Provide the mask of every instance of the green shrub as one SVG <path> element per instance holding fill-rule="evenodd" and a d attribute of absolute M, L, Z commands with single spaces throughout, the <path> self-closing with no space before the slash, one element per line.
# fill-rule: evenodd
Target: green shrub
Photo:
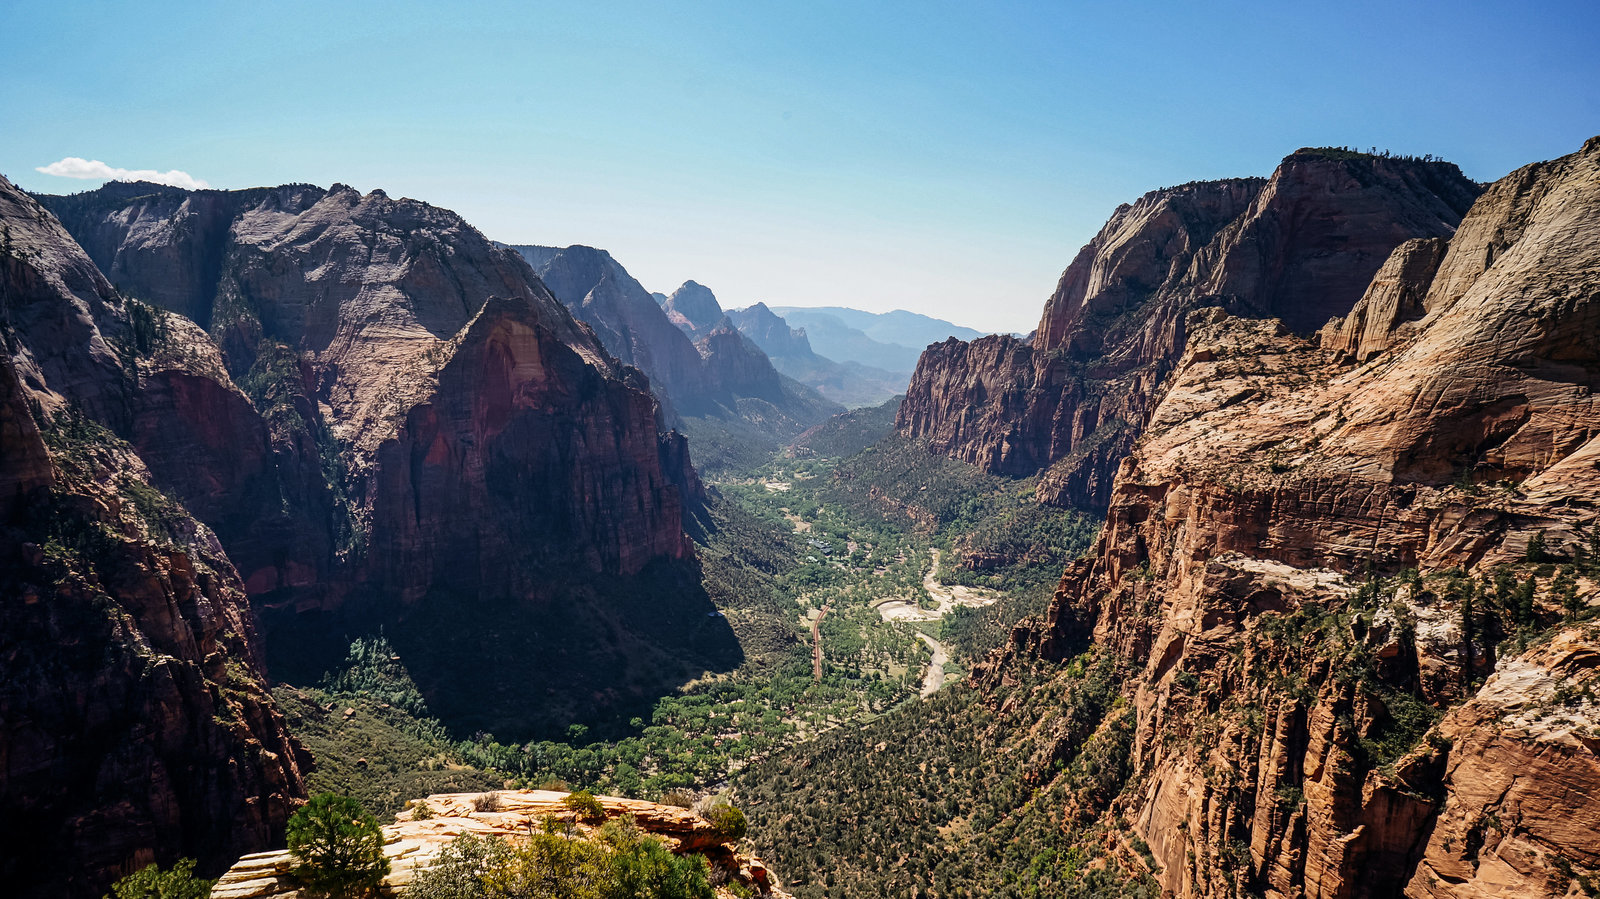
<path fill-rule="evenodd" d="M 484 877 L 488 871 L 507 863 L 511 855 L 511 848 L 499 837 L 481 837 L 470 834 L 464 834 L 447 844 L 431 865 L 417 874 L 405 896 L 409 899 L 489 899 L 490 894 Z"/>
<path fill-rule="evenodd" d="M 180 859 L 166 872 L 153 864 L 115 882 L 107 899 L 207 899 L 214 881 L 196 878 L 193 873 L 195 863 L 194 859 Z"/>
<path fill-rule="evenodd" d="M 579 821 L 592 824 L 603 822 L 606 817 L 605 809 L 595 796 L 587 791 L 580 790 L 572 792 L 562 800 L 563 807 L 574 812 Z"/>
<path fill-rule="evenodd" d="M 635 828 L 607 826 L 604 843 L 538 832 L 514 845 L 498 837 L 461 836 L 446 847 L 430 867 L 419 873 L 406 895 L 407 899 L 714 899 L 707 863 L 702 855 L 674 856 L 657 838 L 640 834 Z"/>
<path fill-rule="evenodd" d="M 369 895 L 381 882 L 391 867 L 383 852 L 384 836 L 375 818 L 364 810 L 357 800 L 325 792 L 314 798 L 290 819 L 287 829 L 287 848 L 298 863 L 292 873 L 310 892 L 339 899 Z"/>
<path fill-rule="evenodd" d="M 709 807 L 702 813 L 702 817 L 711 824 L 719 834 L 731 841 L 742 839 L 747 831 L 747 822 L 744 813 L 730 804 L 719 802 Z"/>

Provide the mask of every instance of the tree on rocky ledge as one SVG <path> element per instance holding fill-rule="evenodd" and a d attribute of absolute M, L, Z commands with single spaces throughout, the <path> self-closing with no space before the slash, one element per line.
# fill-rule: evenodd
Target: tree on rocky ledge
<path fill-rule="evenodd" d="M 336 899 L 353 899 L 371 894 L 380 884 L 391 867 L 383 851 L 384 838 L 376 819 L 354 799 L 325 792 L 314 798 L 291 818 L 287 827 L 287 844 L 289 851 L 299 863 L 293 870 L 294 876 L 312 893 Z"/>

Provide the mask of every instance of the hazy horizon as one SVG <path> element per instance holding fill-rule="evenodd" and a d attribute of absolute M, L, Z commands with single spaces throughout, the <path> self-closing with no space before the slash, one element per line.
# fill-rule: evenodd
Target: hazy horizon
<path fill-rule="evenodd" d="M 1028 332 L 1064 268 L 1116 207 L 1160 186 L 1220 177 L 1269 174 L 1279 159 L 1301 146 L 1349 146 L 1447 158 L 1479 182 L 1576 149 L 1600 128 L 1600 66 L 1591 50 L 1600 11 L 1576 2 L 1530 10 L 1506 5 L 1356 4 L 1337 10 L 1253 4 L 1210 6 L 1017 4 L 983 10 L 952 4 L 665 7 L 648 4 L 442 7 L 420 4 L 322 6 L 297 2 L 216 10 L 204 4 L 77 8 L 25 1 L 9 11 L 13 49 L 3 61 L 1 172 L 27 190 L 65 194 L 143 172 L 180 185 L 236 188 L 292 182 L 343 183 L 448 207 L 499 242 L 604 246 L 652 291 L 694 280 L 711 287 L 725 305 L 844 306 L 877 312 L 906 309 L 982 330 Z"/>

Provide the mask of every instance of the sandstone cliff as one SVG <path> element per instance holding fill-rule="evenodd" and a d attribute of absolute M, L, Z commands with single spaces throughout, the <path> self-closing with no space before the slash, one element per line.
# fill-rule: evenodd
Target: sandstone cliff
<path fill-rule="evenodd" d="M 599 827 L 579 821 L 561 802 L 569 794 L 542 790 L 510 790 L 493 793 L 493 808 L 479 809 L 477 805 L 490 805 L 481 794 L 435 794 L 418 801 L 393 824 L 384 826 L 385 851 L 392 868 L 384 883 L 389 891 L 401 891 L 435 860 L 443 848 L 460 835 L 497 836 L 514 842 L 547 817 L 571 827 L 574 839 L 591 839 Z M 753 895 L 789 899 L 763 864 L 688 810 L 630 799 L 603 796 L 596 797 L 610 819 L 627 818 L 643 833 L 661 839 L 673 852 L 703 854 L 722 886 L 717 891 L 719 899 Z M 305 895 L 289 874 L 294 862 L 286 851 L 259 853 L 240 859 L 214 887 L 213 899 L 296 899 Z M 429 809 L 427 816 L 418 818 L 415 809 L 419 803 Z"/>
<path fill-rule="evenodd" d="M 1019 626 L 1011 647 L 977 674 L 987 684 L 1005 678 L 1016 653 L 1063 660 L 1087 648 L 1117 658 L 1136 719 L 1131 776 L 1118 799 L 1080 814 L 1124 818 L 1147 847 L 1160 883 L 1176 896 L 1564 896 L 1595 884 L 1600 785 L 1600 708 L 1591 696 L 1600 674 L 1600 627 L 1593 622 L 1597 592 L 1587 535 L 1596 528 L 1600 409 L 1592 395 L 1600 358 L 1600 140 L 1573 155 L 1518 171 L 1484 191 L 1441 256 L 1426 242 L 1400 246 L 1367 289 L 1357 324 L 1338 323 L 1323 339 L 1345 335 L 1331 352 L 1292 334 L 1278 321 L 1243 319 L 1216 308 L 1189 315 L 1184 353 L 1153 408 L 1143 438 L 1117 472 L 1106 525 L 1095 551 L 1067 572 L 1045 619 Z"/>
<path fill-rule="evenodd" d="M 1393 250 L 1408 239 L 1449 237 L 1479 190 L 1452 165 L 1326 150 L 1302 150 L 1286 158 L 1270 178 L 1201 182 L 1152 192 L 1118 211 L 1065 271 L 1030 343 L 1001 335 L 931 346 L 919 362 L 896 426 L 903 435 L 929 438 L 935 450 L 997 473 L 1024 476 L 1044 472 L 1038 495 L 1046 501 L 1104 510 L 1109 500 L 1112 473 L 1148 420 L 1160 386 L 1187 346 L 1186 315 L 1197 307 L 1219 306 L 1238 316 L 1279 318 L 1295 333 L 1307 334 L 1352 309 Z"/>
<path fill-rule="evenodd" d="M 594 427 L 583 454 L 571 451 L 521 484 L 523 498 L 572 523 L 551 533 L 545 551 L 569 553 L 596 571 L 634 572 L 650 558 L 684 558 L 689 552 L 679 518 L 680 497 L 662 463 L 649 397 L 541 284 L 518 255 L 497 249 L 455 214 L 416 201 L 301 185 L 245 191 L 186 191 L 147 185 L 116 184 L 88 194 L 46 199 L 122 289 L 195 319 L 223 345 L 228 368 L 247 385 L 272 424 L 278 468 L 297 472 L 285 481 L 322 478 L 324 492 L 348 501 L 346 509 L 354 542 L 379 550 L 432 530 L 432 536 L 492 530 L 507 544 L 517 523 L 482 521 L 477 510 L 457 503 L 449 513 L 422 511 L 417 494 L 435 479 L 481 478 L 494 468 L 494 438 L 524 415 L 553 416 Z M 248 581 L 264 591 L 326 577 L 331 566 L 340 588 L 390 572 L 365 565 L 349 546 L 341 559 L 311 558 L 277 542 L 245 564 Z M 444 408 L 459 410 L 453 435 L 417 449 L 412 475 L 414 486 L 395 496 L 379 485 L 400 486 L 392 468 L 414 443 L 412 429 Z M 614 481 L 644 513 L 636 519 L 594 522 L 593 497 L 573 491 L 587 479 Z M 424 562 L 404 584 L 385 582 L 414 598 L 433 584 Z M 316 507 L 295 523 L 307 531 L 337 531 Z M 218 529 L 231 549 L 247 536 L 242 528 L 219 514 Z M 476 402 L 500 404 L 477 412 L 498 419 L 472 422 L 466 409 Z M 382 511 L 410 505 L 409 521 Z M 306 455 L 318 452 L 339 457 L 331 466 Z M 491 563 L 473 552 L 472 565 Z"/>
<path fill-rule="evenodd" d="M 240 570 L 267 628 L 275 673 L 290 680 L 314 679 L 345 650 L 350 636 L 388 627 L 437 713 L 452 723 L 524 734 L 593 692 L 610 698 L 586 704 L 591 715 L 724 663 L 737 651 L 727 628 L 702 628 L 700 649 L 675 645 L 678 634 L 630 608 L 639 595 L 655 595 L 662 615 L 703 616 L 710 604 L 699 587 L 682 511 L 702 491 L 682 436 L 658 431 L 659 415 L 645 376 L 612 356 L 589 326 L 575 319 L 517 253 L 497 247 L 453 212 L 376 192 L 297 185 L 241 191 L 188 191 L 145 184 L 115 184 L 71 197 L 44 198 L 124 291 L 193 318 L 206 333 L 171 314 L 166 353 L 156 353 L 129 430 L 158 483 L 213 527 Z M 214 390 L 168 365 L 168 357 L 206 355 L 244 390 Z M 488 690 L 460 662 L 503 657 L 504 689 Z M 701 358 L 679 331 L 661 322 L 690 355 L 689 371 L 701 372 Z M 538 699 L 529 682 L 571 700 Z M 647 345 L 621 347 L 643 364 Z"/>
<path fill-rule="evenodd" d="M 3 878 L 11 895 L 99 897 L 113 879 L 152 862 L 193 856 L 213 875 L 241 852 L 258 850 L 277 840 L 303 788 L 304 755 L 264 686 L 260 644 L 242 581 L 211 531 L 153 486 L 158 480 L 136 449 L 151 432 L 175 442 L 200 416 L 214 415 L 223 447 L 196 444 L 189 464 L 196 473 L 249 472 L 208 452 L 259 460 L 267 451 L 266 433 L 202 336 L 190 335 L 189 353 L 167 353 L 168 341 L 183 325 L 118 295 L 47 210 L 0 178 L 0 574 L 0 799 Z"/>

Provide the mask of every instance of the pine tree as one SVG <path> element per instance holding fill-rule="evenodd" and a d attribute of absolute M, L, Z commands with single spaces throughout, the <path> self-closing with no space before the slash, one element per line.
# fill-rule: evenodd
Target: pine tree
<path fill-rule="evenodd" d="M 371 894 L 381 883 L 391 867 L 383 851 L 384 839 L 376 820 L 354 799 L 325 792 L 314 798 L 291 817 L 287 827 L 287 843 L 290 853 L 299 863 L 293 870 L 294 876 L 311 891 L 337 899 L 350 899 Z"/>

